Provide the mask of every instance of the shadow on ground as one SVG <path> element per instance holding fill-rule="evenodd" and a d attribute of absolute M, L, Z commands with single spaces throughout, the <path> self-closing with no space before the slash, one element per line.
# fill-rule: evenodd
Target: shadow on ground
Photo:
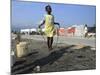
<path fill-rule="evenodd" d="M 33 60 L 29 61 L 28 61 L 28 57 L 29 59 L 31 55 L 31 57 L 34 56 L 35 53 L 32 53 L 27 56 L 24 57 L 27 58 L 21 61 L 17 61 L 12 68 L 11 72 L 12 72 L 13 75 L 16 74 L 23 74 L 32 73 L 35 67 L 38 65 L 42 67 L 48 64 L 51 65 L 56 61 L 62 57 L 64 53 L 74 53 L 75 50 L 71 50 L 70 52 L 70 48 L 74 47 L 74 45 L 70 45 L 72 46 L 62 47 L 64 48 L 59 48 L 59 50 L 54 51 L 49 54 L 49 55 L 42 58 L 40 58 L 34 61 Z M 78 50 L 83 50 L 83 52 L 84 52 L 89 49 L 89 51 L 91 47 L 88 46 L 84 47 L 81 49 Z M 85 57 L 81 55 L 77 55 L 77 58 L 83 58 Z M 28 62 L 26 62 L 27 60 Z"/>

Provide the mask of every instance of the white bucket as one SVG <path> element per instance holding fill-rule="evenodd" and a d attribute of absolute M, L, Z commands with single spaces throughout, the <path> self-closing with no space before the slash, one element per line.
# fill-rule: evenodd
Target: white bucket
<path fill-rule="evenodd" d="M 26 42 L 20 42 L 20 43 L 16 45 L 17 51 L 17 57 L 21 57 L 27 55 L 28 53 L 28 43 Z"/>

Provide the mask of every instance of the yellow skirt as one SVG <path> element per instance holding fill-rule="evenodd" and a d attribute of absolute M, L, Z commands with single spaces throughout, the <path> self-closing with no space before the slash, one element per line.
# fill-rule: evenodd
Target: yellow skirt
<path fill-rule="evenodd" d="M 54 36 L 56 31 L 55 31 L 54 27 L 53 29 L 45 29 L 45 35 L 48 37 L 53 37 Z"/>

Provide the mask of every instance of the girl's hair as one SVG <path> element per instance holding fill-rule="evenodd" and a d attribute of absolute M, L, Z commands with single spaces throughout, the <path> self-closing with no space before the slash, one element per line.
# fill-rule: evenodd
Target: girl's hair
<path fill-rule="evenodd" d="M 49 5 L 48 4 L 45 8 L 46 12 L 48 9 L 51 9 L 51 6 Z"/>

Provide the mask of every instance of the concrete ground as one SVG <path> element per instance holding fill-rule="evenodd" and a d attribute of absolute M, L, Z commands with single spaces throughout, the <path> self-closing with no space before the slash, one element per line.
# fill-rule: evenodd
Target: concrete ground
<path fill-rule="evenodd" d="M 38 35 L 33 36 L 23 35 L 24 36 L 20 36 L 22 37 L 22 41 L 28 42 L 29 43 L 28 50 L 29 53 L 27 55 L 20 58 L 18 58 L 13 55 L 12 56 L 11 55 L 13 64 L 11 68 L 12 75 L 19 74 L 35 73 L 52 72 L 67 71 L 82 70 L 86 70 L 95 69 L 96 67 L 96 56 L 95 43 L 95 39 L 93 38 L 89 38 L 91 39 L 76 37 L 72 38 L 71 36 L 71 38 L 67 37 L 59 37 L 58 42 L 55 40 L 57 40 L 56 36 L 54 39 L 55 39 L 53 46 L 53 50 L 51 51 L 48 50 L 46 43 L 46 37 L 45 39 L 41 36 L 36 36 Z M 12 40 L 12 48 L 11 48 L 14 52 L 15 50 L 15 40 Z M 38 71 L 37 66 L 39 66 L 39 70 L 41 71 Z M 57 42 L 57 46 L 56 44 Z"/>
<path fill-rule="evenodd" d="M 54 43 L 63 43 L 71 45 L 81 45 L 79 44 L 93 47 L 96 47 L 96 39 L 92 37 L 91 38 L 77 37 L 73 37 L 61 36 L 57 36 L 59 37 L 55 36 L 54 39 Z M 22 35 L 22 38 L 33 39 L 33 40 L 46 41 L 46 37 L 43 35 L 44 36 L 38 35 Z M 58 37 L 58 41 L 57 39 Z"/>

